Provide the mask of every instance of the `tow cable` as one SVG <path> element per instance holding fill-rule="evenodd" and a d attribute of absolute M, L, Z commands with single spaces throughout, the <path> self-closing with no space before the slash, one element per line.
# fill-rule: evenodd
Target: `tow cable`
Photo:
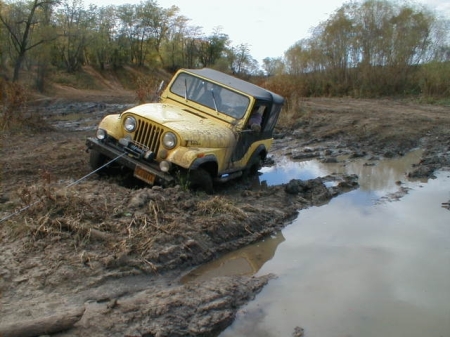
<path fill-rule="evenodd" d="M 126 153 L 122 153 L 122 154 L 116 157 L 88 174 L 64 187 L 67 189 L 77 184 L 83 180 L 107 166 L 109 165 L 120 158 L 128 154 Z M 15 212 L 0 219 L 0 223 L 1 223 L 25 211 L 38 203 L 42 201 L 42 199 L 40 199 L 20 209 Z"/>

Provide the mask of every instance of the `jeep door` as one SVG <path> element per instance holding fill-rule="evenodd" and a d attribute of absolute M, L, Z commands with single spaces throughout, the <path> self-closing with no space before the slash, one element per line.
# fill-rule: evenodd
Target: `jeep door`
<path fill-rule="evenodd" d="M 261 127 L 261 131 L 253 131 L 249 123 L 251 115 L 247 116 L 246 119 L 243 130 L 238 133 L 238 140 L 232 156 L 232 162 L 238 161 L 242 159 L 248 151 L 252 144 L 262 139 L 272 138 L 272 133 L 273 127 L 269 129 L 270 110 L 271 106 L 270 102 L 256 102 L 253 107 L 260 106 L 264 106 L 264 111 L 262 116 Z"/>

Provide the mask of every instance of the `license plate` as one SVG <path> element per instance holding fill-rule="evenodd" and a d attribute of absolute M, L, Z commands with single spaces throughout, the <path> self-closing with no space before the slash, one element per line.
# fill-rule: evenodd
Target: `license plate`
<path fill-rule="evenodd" d="M 148 183 L 149 184 L 153 185 L 155 181 L 156 176 L 152 173 L 149 172 L 142 167 L 137 165 L 134 171 L 134 176 Z"/>

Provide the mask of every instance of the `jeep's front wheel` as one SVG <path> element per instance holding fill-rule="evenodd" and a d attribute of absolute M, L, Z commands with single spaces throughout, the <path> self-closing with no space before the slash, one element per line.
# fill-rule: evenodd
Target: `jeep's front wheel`
<path fill-rule="evenodd" d="M 194 190 L 202 190 L 206 192 L 208 194 L 213 194 L 213 183 L 212 176 L 205 170 L 201 168 L 197 169 L 188 171 L 188 177 L 189 189 Z"/>
<path fill-rule="evenodd" d="M 97 170 L 103 166 L 107 161 L 107 157 L 102 154 L 99 152 L 93 149 L 91 149 L 89 150 L 90 154 L 90 165 L 93 171 Z M 98 173 L 104 172 L 106 171 L 104 167 L 101 171 L 100 169 Z"/>

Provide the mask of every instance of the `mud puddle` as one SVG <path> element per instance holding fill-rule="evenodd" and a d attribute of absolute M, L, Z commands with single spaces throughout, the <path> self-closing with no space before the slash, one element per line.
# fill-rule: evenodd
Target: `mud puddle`
<path fill-rule="evenodd" d="M 297 168 L 302 167 L 302 179 L 310 179 L 310 175 L 321 176 L 336 172 L 355 173 L 359 175 L 360 188 L 331 200 L 327 205 L 302 210 L 295 221 L 274 237 L 232 253 L 222 259 L 201 267 L 185 277 L 184 281 L 227 274 L 233 269 L 239 273 L 261 275 L 273 273 L 279 277 L 271 281 L 253 301 L 239 311 L 236 321 L 219 336 L 290 336 L 296 327 L 302 327 L 308 336 L 401 336 L 446 335 L 450 329 L 448 318 L 450 314 L 448 284 L 450 276 L 450 230 L 450 212 L 440 206 L 450 198 L 450 172 L 437 172 L 437 179 L 426 181 L 406 181 L 405 174 L 420 157 L 420 151 L 413 151 L 403 158 L 378 161 L 372 166 L 364 160 L 347 161 L 335 164 L 325 164 L 315 161 L 297 163 L 264 169 L 260 179 L 268 184 L 279 184 L 280 174 L 285 179 L 299 178 Z"/>
<path fill-rule="evenodd" d="M 383 160 L 372 165 L 367 159 L 352 160 L 344 157 L 340 158 L 338 163 L 323 163 L 317 160 L 299 161 L 295 162 L 287 159 L 278 162 L 276 166 L 261 168 L 261 173 L 254 185 L 275 185 L 284 184 L 293 179 L 307 180 L 336 173 L 345 174 L 358 174 L 360 188 L 353 192 L 353 203 L 370 205 L 380 198 L 396 199 L 407 192 L 407 187 L 400 187 L 409 169 L 421 159 L 422 150 L 415 150 L 400 158 Z M 275 255 L 275 251 L 278 245 L 285 240 L 282 232 L 262 241 L 230 253 L 210 263 L 201 266 L 182 278 L 182 283 L 194 280 L 203 280 L 218 276 L 245 275 L 253 275 L 268 261 Z"/>
<path fill-rule="evenodd" d="M 375 190 L 382 193 L 395 188 L 395 182 L 405 180 L 405 173 L 409 172 L 413 164 L 417 164 L 420 160 L 424 150 L 418 149 L 408 153 L 400 158 L 378 160 L 378 158 L 350 158 L 347 156 L 336 157 L 336 163 L 325 163 L 318 160 L 297 161 L 293 161 L 286 158 L 274 166 L 261 168 L 260 181 L 266 181 L 267 185 L 274 185 L 286 183 L 292 179 L 300 179 L 305 180 L 336 173 L 357 174 L 359 178 L 359 183 L 362 190 Z"/>
<path fill-rule="evenodd" d="M 233 276 L 237 275 L 246 276 L 250 276 L 256 274 L 266 262 L 273 258 L 279 244 L 286 240 L 285 239 L 281 231 L 272 236 L 261 241 L 225 255 L 221 258 L 197 268 L 193 271 L 186 275 L 181 279 L 181 283 L 187 283 L 195 280 L 198 281 L 207 280 L 219 276 Z"/>

